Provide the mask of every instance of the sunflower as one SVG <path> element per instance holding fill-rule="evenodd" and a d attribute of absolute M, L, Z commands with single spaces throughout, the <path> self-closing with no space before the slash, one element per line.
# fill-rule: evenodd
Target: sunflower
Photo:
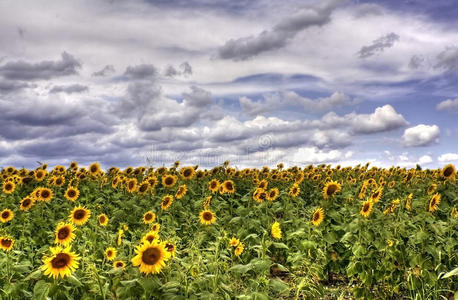
<path fill-rule="evenodd" d="M 159 240 L 159 235 L 157 231 L 152 230 L 148 232 L 142 237 L 142 242 L 146 242 L 145 241 L 150 243 L 154 241 Z"/>
<path fill-rule="evenodd" d="M 166 195 L 162 198 L 161 205 L 162 210 L 167 210 L 170 206 L 172 203 L 174 199 L 173 196 L 169 195 Z"/>
<path fill-rule="evenodd" d="M 165 244 L 158 241 L 153 241 L 152 243 L 146 242 L 138 246 L 135 250 L 136 256 L 132 260 L 133 266 L 140 266 L 139 268 L 140 272 L 147 274 L 151 273 L 156 274 L 160 272 L 165 265 L 165 261 L 169 259 L 170 255 L 165 248 Z"/>
<path fill-rule="evenodd" d="M 109 219 L 107 215 L 105 214 L 101 214 L 97 217 L 99 225 L 104 227 L 107 226 Z"/>
<path fill-rule="evenodd" d="M 117 251 L 114 247 L 110 247 L 105 250 L 105 255 L 107 259 L 111 261 L 112 259 L 113 261 L 116 256 L 117 252 Z"/>
<path fill-rule="evenodd" d="M 429 211 L 432 212 L 436 211 L 437 210 L 441 200 L 441 195 L 438 193 L 436 193 L 431 199 L 429 203 Z"/>
<path fill-rule="evenodd" d="M 234 251 L 234 253 L 237 257 L 241 255 L 243 253 L 244 249 L 243 243 L 240 242 Z"/>
<path fill-rule="evenodd" d="M 208 183 L 208 187 L 210 191 L 214 193 L 218 192 L 218 191 L 220 184 L 218 180 L 217 179 L 213 179 Z"/>
<path fill-rule="evenodd" d="M 44 271 L 44 275 L 48 275 L 50 277 L 56 278 L 60 276 L 63 278 L 72 274 L 78 266 L 78 262 L 79 258 L 78 255 L 71 251 L 70 246 L 65 248 L 58 246 L 49 248 L 51 251 L 51 256 L 45 257 L 43 260 L 44 264 L 42 267 L 42 271 Z"/>
<path fill-rule="evenodd" d="M 0 248 L 1 248 L 6 251 L 10 251 L 12 248 L 14 244 L 14 239 L 13 239 L 9 237 L 3 236 L 1 237 L 0 238 Z"/>
<path fill-rule="evenodd" d="M 91 175 L 95 177 L 99 175 L 100 171 L 101 171 L 99 163 L 95 162 L 91 164 L 88 168 L 88 170 L 90 174 Z"/>
<path fill-rule="evenodd" d="M 53 193 L 51 189 L 47 188 L 41 188 L 38 200 L 41 201 L 47 202 L 51 201 L 52 197 L 53 197 Z"/>
<path fill-rule="evenodd" d="M 456 171 L 455 166 L 454 168 L 453 164 L 449 164 L 445 166 L 444 167 L 441 172 L 441 176 L 447 179 L 453 179 L 455 177 Z"/>
<path fill-rule="evenodd" d="M 267 195 L 267 200 L 272 201 L 276 200 L 279 195 L 279 191 L 278 188 L 273 188 L 271 189 L 270 189 Z"/>
<path fill-rule="evenodd" d="M 152 225 L 151 229 L 152 231 L 159 232 L 160 226 L 160 224 L 158 223 L 156 223 Z"/>
<path fill-rule="evenodd" d="M 127 183 L 127 187 L 126 188 L 129 193 L 133 193 L 136 190 L 137 186 L 138 183 L 136 178 L 130 178 Z"/>
<path fill-rule="evenodd" d="M 370 199 L 364 202 L 363 203 L 360 213 L 362 215 L 367 218 L 370 214 L 373 206 L 373 203 Z"/>
<path fill-rule="evenodd" d="M 76 225 L 81 225 L 85 224 L 88 220 L 91 214 L 90 210 L 87 209 L 81 206 L 79 206 L 74 208 L 69 217 L 70 221 Z"/>
<path fill-rule="evenodd" d="M 38 169 L 38 171 L 37 169 L 34 175 L 35 179 L 35 180 L 39 182 L 43 181 L 43 179 L 44 179 L 46 175 L 46 171 L 42 169 Z"/>
<path fill-rule="evenodd" d="M 254 200 L 259 203 L 262 203 L 267 197 L 267 193 L 263 190 L 265 189 L 260 188 L 256 188 L 255 192 L 253 194 L 253 200 Z M 262 197 L 261 195 L 262 193 Z"/>
<path fill-rule="evenodd" d="M 64 196 L 65 196 L 66 199 L 70 201 L 74 201 L 78 198 L 79 194 L 79 190 L 76 188 L 72 186 L 69 186 L 66 191 Z"/>
<path fill-rule="evenodd" d="M 214 213 L 210 210 L 207 209 L 200 212 L 200 220 L 201 224 L 206 225 L 210 225 L 215 223 L 216 221 L 216 217 Z"/>
<path fill-rule="evenodd" d="M 180 174 L 183 179 L 187 180 L 192 179 L 195 175 L 195 169 L 192 167 L 184 167 L 180 169 Z"/>
<path fill-rule="evenodd" d="M 234 182 L 231 180 L 227 180 L 222 183 L 223 190 L 223 194 L 224 193 L 234 194 L 235 193 L 235 189 Z"/>
<path fill-rule="evenodd" d="M 3 182 L 3 192 L 6 194 L 12 194 L 14 191 L 16 186 L 14 182 L 6 181 L 8 182 Z"/>
<path fill-rule="evenodd" d="M 167 188 L 170 188 L 174 186 L 177 181 L 177 176 L 168 174 L 162 177 L 162 185 Z"/>
<path fill-rule="evenodd" d="M 175 195 L 175 196 L 177 199 L 181 199 L 185 194 L 186 196 L 187 191 L 187 187 L 186 184 L 184 184 L 180 186 L 177 191 Z"/>
<path fill-rule="evenodd" d="M 72 162 L 71 162 L 69 167 L 70 167 L 71 170 L 76 171 L 78 168 L 78 163 L 74 161 Z"/>
<path fill-rule="evenodd" d="M 145 180 L 146 181 L 144 181 L 139 185 L 138 189 L 138 193 L 141 195 L 142 195 L 146 194 L 150 187 L 150 183 L 149 182 Z"/>
<path fill-rule="evenodd" d="M 118 260 L 113 262 L 113 267 L 116 268 L 121 268 L 121 269 L 125 267 L 125 262 L 123 261 Z"/>
<path fill-rule="evenodd" d="M 233 247 L 235 247 L 240 243 L 239 239 L 238 239 L 234 237 L 232 237 L 229 242 L 229 245 Z"/>
<path fill-rule="evenodd" d="M 0 212 L 0 220 L 3 224 L 4 223 L 8 222 L 13 219 L 14 215 L 13 211 L 9 209 L 4 209 L 4 210 Z"/>
<path fill-rule="evenodd" d="M 317 208 L 313 214 L 312 217 L 312 222 L 314 226 L 318 226 L 323 220 L 324 218 L 324 212 L 323 208 Z"/>
<path fill-rule="evenodd" d="M 293 184 L 290 189 L 289 194 L 290 196 L 294 198 L 298 196 L 300 192 L 300 188 L 299 185 L 295 184 Z"/>
<path fill-rule="evenodd" d="M 20 205 L 20 210 L 27 211 L 33 206 L 35 201 L 34 201 L 32 197 L 28 196 L 27 196 L 21 200 Z"/>
<path fill-rule="evenodd" d="M 64 223 L 59 223 L 57 227 L 55 232 L 56 240 L 55 238 L 55 243 L 65 246 L 68 246 L 75 236 L 74 232 L 75 230 L 74 226 L 72 224 Z"/>
<path fill-rule="evenodd" d="M 154 222 L 154 221 L 156 217 L 155 213 L 151 211 L 146 212 L 143 216 L 143 221 L 145 224 L 149 224 L 153 222 Z"/>
<path fill-rule="evenodd" d="M 262 180 L 258 183 L 258 188 L 265 189 L 267 189 L 268 183 L 268 181 L 264 179 Z"/>
<path fill-rule="evenodd" d="M 65 178 L 63 176 L 59 176 L 55 178 L 54 183 L 56 186 L 61 187 L 63 186 L 65 182 Z"/>
<path fill-rule="evenodd" d="M 407 210 L 411 210 L 411 205 L 413 197 L 413 193 L 411 193 L 407 196 L 406 200 L 406 204 L 405 206 Z"/>
<path fill-rule="evenodd" d="M 170 257 L 175 257 L 176 245 L 169 241 L 165 241 L 164 244 L 164 246 L 166 250 L 170 255 Z"/>
<path fill-rule="evenodd" d="M 271 234 L 273 238 L 277 239 L 281 239 L 282 235 L 281 229 L 280 227 L 280 223 L 278 222 L 274 222 L 271 227 Z"/>
<path fill-rule="evenodd" d="M 380 187 L 371 195 L 371 199 L 373 203 L 377 203 L 380 199 L 382 195 L 383 191 L 383 189 L 384 188 Z"/>
<path fill-rule="evenodd" d="M 323 189 L 323 195 L 325 199 L 331 197 L 341 190 L 341 185 L 338 183 L 334 181 L 331 181 L 327 183 Z"/>
<path fill-rule="evenodd" d="M 436 191 L 437 187 L 437 185 L 433 183 L 431 184 L 430 185 L 427 190 L 427 194 L 430 195 L 431 195 Z"/>

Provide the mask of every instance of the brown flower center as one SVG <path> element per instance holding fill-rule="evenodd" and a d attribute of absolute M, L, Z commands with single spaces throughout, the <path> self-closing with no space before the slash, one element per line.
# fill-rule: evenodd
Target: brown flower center
<path fill-rule="evenodd" d="M 64 253 L 58 253 L 55 258 L 52 259 L 51 262 L 53 268 L 58 269 L 63 268 L 67 266 L 71 259 L 71 258 L 68 254 Z"/>
<path fill-rule="evenodd" d="M 444 177 L 448 177 L 452 175 L 453 171 L 452 167 L 447 167 L 444 171 Z"/>
<path fill-rule="evenodd" d="M 106 219 L 106 217 L 102 215 L 102 216 L 99 217 L 99 222 L 101 223 L 105 223 Z"/>
<path fill-rule="evenodd" d="M 13 189 L 13 185 L 11 183 L 7 183 L 5 186 L 5 190 L 8 191 L 12 190 Z"/>
<path fill-rule="evenodd" d="M 227 182 L 225 186 L 227 190 L 231 191 L 233 188 L 233 186 L 231 182 Z"/>
<path fill-rule="evenodd" d="M 41 197 L 45 199 L 48 199 L 46 198 L 50 197 L 50 192 L 47 190 L 42 190 L 41 193 Z"/>
<path fill-rule="evenodd" d="M 171 177 L 167 177 L 165 180 L 165 184 L 168 185 L 172 185 L 173 183 L 173 178 Z"/>
<path fill-rule="evenodd" d="M 75 197 L 76 195 L 76 191 L 74 189 L 70 189 L 69 191 L 68 189 L 67 195 L 71 198 Z"/>
<path fill-rule="evenodd" d="M 58 232 L 58 239 L 62 240 L 68 237 L 70 233 L 70 231 L 68 227 L 65 227 L 61 228 Z"/>
<path fill-rule="evenodd" d="M 22 206 L 24 207 L 28 207 L 31 203 L 31 200 L 28 198 L 27 198 L 22 202 Z"/>
<path fill-rule="evenodd" d="M 334 184 L 330 184 L 332 185 L 329 185 L 327 190 L 326 193 L 328 196 L 332 196 L 336 191 L 337 190 L 337 186 Z"/>
<path fill-rule="evenodd" d="M 117 262 L 116 265 L 116 267 L 123 267 L 123 263 L 121 262 Z"/>
<path fill-rule="evenodd" d="M 148 185 L 146 184 L 142 184 L 139 189 L 140 192 L 142 193 L 146 191 L 148 187 Z"/>
<path fill-rule="evenodd" d="M 142 255 L 142 262 L 148 265 L 155 265 L 160 259 L 161 255 L 161 251 L 158 249 L 154 247 L 152 247 L 145 250 Z"/>
<path fill-rule="evenodd" d="M 213 214 L 210 212 L 204 212 L 203 215 L 203 219 L 207 221 L 208 221 L 212 220 Z"/>
<path fill-rule="evenodd" d="M 10 212 L 9 211 L 5 211 L 1 213 L 3 214 L 1 215 L 3 219 L 7 219 L 10 215 Z"/>
<path fill-rule="evenodd" d="M 191 176 L 192 172 L 191 169 L 186 169 L 183 173 L 184 177 L 188 177 Z"/>
<path fill-rule="evenodd" d="M 369 210 L 370 206 L 371 205 L 367 203 L 363 205 L 363 212 L 367 212 Z"/>
<path fill-rule="evenodd" d="M 149 213 L 145 215 L 145 220 L 149 221 L 150 220 L 152 219 L 152 214 Z"/>
<path fill-rule="evenodd" d="M 313 220 L 316 221 L 318 221 L 320 217 L 320 212 L 315 212 L 313 216 Z"/>
<path fill-rule="evenodd" d="M 5 238 L 1 240 L 1 242 L 2 246 L 7 247 L 7 248 L 11 246 L 12 242 L 12 240 L 7 238 Z"/>
<path fill-rule="evenodd" d="M 78 220 L 83 219 L 86 215 L 86 211 L 82 209 L 79 209 L 75 211 L 74 214 L 74 218 Z"/>

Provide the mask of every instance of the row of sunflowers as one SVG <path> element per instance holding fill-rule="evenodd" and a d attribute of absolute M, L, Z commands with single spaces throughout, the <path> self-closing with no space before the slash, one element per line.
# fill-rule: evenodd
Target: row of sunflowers
<path fill-rule="evenodd" d="M 369 167 L 369 164 L 347 167 L 324 165 L 286 168 L 280 163 L 276 168 L 238 169 L 229 166 L 229 161 L 208 171 L 195 166 L 180 167 L 179 161 L 170 167 L 136 167 L 102 169 L 97 162 L 83 168 L 73 161 L 68 167 L 60 165 L 50 168 L 46 163 L 32 170 L 9 167 L 0 170 L 0 249 L 0 299 L 148 299 L 152 298 L 271 299 L 364 298 L 368 299 L 393 298 L 437 299 L 454 295 L 458 289 L 456 275 L 458 245 L 456 168 L 451 164 L 435 170 Z"/>

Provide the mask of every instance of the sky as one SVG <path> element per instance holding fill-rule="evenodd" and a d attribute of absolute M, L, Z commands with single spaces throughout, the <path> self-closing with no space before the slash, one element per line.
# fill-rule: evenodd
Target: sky
<path fill-rule="evenodd" d="M 156 166 L 169 165 L 178 159 L 184 164 L 210 168 L 229 160 L 237 168 L 271 166 L 283 162 L 286 166 L 315 164 L 352 165 L 369 162 L 374 166 L 387 167 L 391 166 L 437 168 L 450 163 L 458 164 L 458 8 L 455 0 L 346 0 L 311 1 L 225 0 L 40 1 L 2 0 L 0 4 L 0 156 L 0 165 L 33 168 L 44 162 L 54 165 L 78 161 L 82 166 L 98 160 L 103 167 L 149 165 Z"/>

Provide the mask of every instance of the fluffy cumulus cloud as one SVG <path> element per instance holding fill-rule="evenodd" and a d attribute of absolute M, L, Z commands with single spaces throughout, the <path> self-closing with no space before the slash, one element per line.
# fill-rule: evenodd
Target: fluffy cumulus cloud
<path fill-rule="evenodd" d="M 454 98 L 456 99 L 448 99 L 439 103 L 436 108 L 439 110 L 450 112 L 458 112 L 458 98 Z"/>
<path fill-rule="evenodd" d="M 424 146 L 439 142 L 440 130 L 437 125 L 427 125 L 421 124 L 407 129 L 406 129 L 402 137 L 403 145 L 407 147 L 413 147 Z"/>
<path fill-rule="evenodd" d="M 390 105 L 384 105 L 384 106 L 376 108 L 375 112 L 371 114 L 363 114 L 359 115 L 353 114 L 346 117 L 348 119 L 352 119 L 353 129 L 356 133 L 361 133 L 366 134 L 370 133 L 388 131 L 392 130 L 408 125 L 408 123 L 401 114 L 397 113 L 394 108 Z"/>
<path fill-rule="evenodd" d="M 443 163 L 446 162 L 454 162 L 458 161 L 458 153 L 446 153 L 444 154 L 443 154 L 438 157 L 438 161 Z"/>

